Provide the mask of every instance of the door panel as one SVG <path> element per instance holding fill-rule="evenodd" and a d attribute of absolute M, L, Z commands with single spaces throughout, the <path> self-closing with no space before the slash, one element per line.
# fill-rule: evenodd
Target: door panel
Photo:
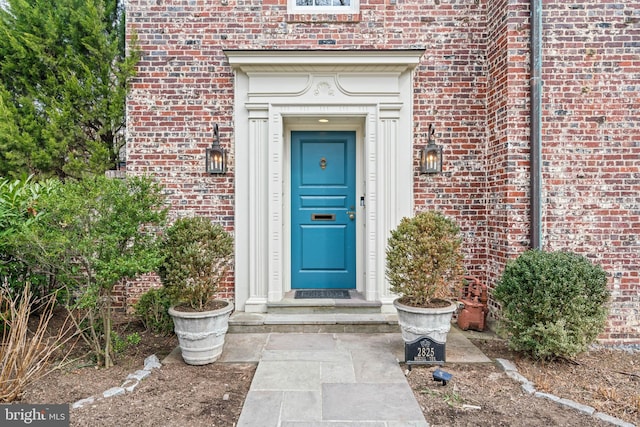
<path fill-rule="evenodd" d="M 333 131 L 329 132 L 295 131 L 291 133 L 291 247 L 292 289 L 311 288 L 355 288 L 355 199 L 355 132 Z"/>
<path fill-rule="evenodd" d="M 345 241 L 347 231 L 345 226 L 338 225 L 320 226 L 313 226 L 303 225 L 301 228 L 302 255 L 301 253 L 301 270 L 305 271 L 320 270 L 343 270 L 346 268 L 345 261 L 345 250 L 344 246 L 335 243 Z"/>

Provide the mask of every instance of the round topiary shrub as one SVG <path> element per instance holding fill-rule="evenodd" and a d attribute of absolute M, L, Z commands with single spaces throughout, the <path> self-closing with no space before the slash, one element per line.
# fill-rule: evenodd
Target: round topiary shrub
<path fill-rule="evenodd" d="M 162 243 L 162 252 L 165 259 L 157 271 L 164 287 L 172 302 L 183 304 L 197 311 L 203 311 L 218 291 L 220 283 L 229 269 L 233 260 L 234 242 L 230 235 L 221 225 L 212 223 L 209 219 L 201 217 L 188 217 L 178 219 L 167 230 Z"/>
<path fill-rule="evenodd" d="M 583 256 L 567 252 L 545 252 L 531 249 L 508 263 L 502 276 L 496 286 L 494 297 L 501 304 L 503 318 L 500 324 L 508 334 L 511 348 L 518 351 L 522 351 L 540 359 L 551 359 L 561 357 L 570 357 L 586 350 L 604 328 L 607 316 L 607 302 L 609 298 L 606 273 L 601 267 L 593 264 Z"/>
<path fill-rule="evenodd" d="M 412 217 L 404 217 L 396 228 L 392 230 L 387 242 L 386 257 L 386 276 L 389 281 L 391 291 L 399 295 L 401 304 L 417 307 L 426 307 L 443 306 L 434 303 L 458 297 L 464 276 L 463 257 L 461 250 L 462 241 L 459 227 L 455 221 L 436 211 L 423 211 Z"/>

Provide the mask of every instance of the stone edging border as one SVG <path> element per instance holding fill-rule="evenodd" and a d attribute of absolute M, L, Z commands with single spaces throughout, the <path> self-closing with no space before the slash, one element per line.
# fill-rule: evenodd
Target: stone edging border
<path fill-rule="evenodd" d="M 501 369 L 505 372 L 507 376 L 522 384 L 522 389 L 527 393 L 539 398 L 544 398 L 563 406 L 573 409 L 619 427 L 636 427 L 636 425 L 601 412 L 596 411 L 593 407 L 581 404 L 572 400 L 561 398 L 552 394 L 537 391 L 533 383 L 519 373 L 515 364 L 506 359 L 496 358 L 495 360 Z"/>
<path fill-rule="evenodd" d="M 160 368 L 162 365 L 157 356 L 154 354 L 144 359 L 144 368 L 128 375 L 120 387 L 114 387 L 103 392 L 101 396 L 98 397 L 92 396 L 77 401 L 71 405 L 71 409 L 76 409 L 81 408 L 87 404 L 91 404 L 100 400 L 123 394 L 127 392 L 131 392 L 138 386 L 139 382 L 151 374 L 152 370 Z"/>

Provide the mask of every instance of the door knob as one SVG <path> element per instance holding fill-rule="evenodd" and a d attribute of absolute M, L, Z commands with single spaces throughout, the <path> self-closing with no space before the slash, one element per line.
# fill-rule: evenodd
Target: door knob
<path fill-rule="evenodd" d="M 355 212 L 353 211 L 348 211 L 346 212 L 349 218 L 349 219 L 354 220 L 355 218 Z"/>

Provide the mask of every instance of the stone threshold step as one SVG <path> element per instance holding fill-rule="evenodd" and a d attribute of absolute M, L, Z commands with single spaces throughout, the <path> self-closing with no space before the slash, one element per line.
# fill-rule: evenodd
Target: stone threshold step
<path fill-rule="evenodd" d="M 322 298 L 300 299 L 295 299 L 295 292 L 293 291 L 286 294 L 282 300 L 275 302 L 271 302 L 267 304 L 267 311 L 270 313 L 297 313 L 297 314 L 310 313 L 379 313 L 382 305 L 379 301 L 366 301 L 361 294 L 354 291 L 350 292 L 351 298 L 345 299 L 326 299 Z"/>
<path fill-rule="evenodd" d="M 279 332 L 329 332 L 378 333 L 395 332 L 399 331 L 397 316 L 393 314 L 371 313 L 262 313 L 255 313 L 235 312 L 229 320 L 229 332 L 234 333 Z"/>

